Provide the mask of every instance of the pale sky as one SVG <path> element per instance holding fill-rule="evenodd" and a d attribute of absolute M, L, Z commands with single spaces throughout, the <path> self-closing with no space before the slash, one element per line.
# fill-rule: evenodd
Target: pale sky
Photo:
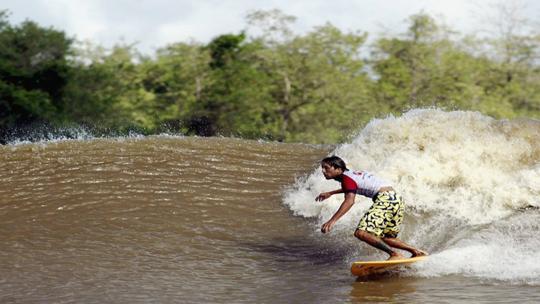
<path fill-rule="evenodd" d="M 490 5 L 498 0 L 300 0 L 175 0 L 0 0 L 0 9 L 7 9 L 12 13 L 9 19 L 12 24 L 17 24 L 27 19 L 37 22 L 39 25 L 65 31 L 69 36 L 81 41 L 87 40 L 108 47 L 122 41 L 126 43 L 137 43 L 136 48 L 145 53 L 152 53 L 158 48 L 174 42 L 194 40 L 201 42 L 207 42 L 218 35 L 230 33 L 237 33 L 246 28 L 245 15 L 252 10 L 260 10 L 279 9 L 285 13 L 297 17 L 294 29 L 300 33 L 329 22 L 345 31 L 367 31 L 372 37 L 385 30 L 401 32 L 406 28 L 405 20 L 413 14 L 423 11 L 436 17 L 452 28 L 464 32 L 474 31 L 482 27 L 483 20 L 479 16 L 489 11 Z M 540 21 L 540 0 L 517 0 L 524 8 L 523 13 L 529 20 Z"/>

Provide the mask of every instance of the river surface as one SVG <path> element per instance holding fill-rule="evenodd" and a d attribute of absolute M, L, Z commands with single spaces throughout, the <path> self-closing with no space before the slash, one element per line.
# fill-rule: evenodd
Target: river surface
<path fill-rule="evenodd" d="M 375 120 L 344 144 L 335 146 L 278 143 L 227 138 L 199 138 L 163 135 L 150 137 L 60 139 L 41 142 L 15 142 L 0 147 L 0 303 L 421 303 L 540 303 L 540 237 L 538 233 L 540 220 L 540 127 L 535 121 L 497 121 L 477 113 L 424 110 L 410 112 L 401 117 Z M 350 265 L 354 260 L 384 259 L 382 254 L 355 239 L 352 234 L 357 221 L 370 204 L 369 199 L 357 197 L 355 206 L 327 235 L 320 234 L 320 227 L 338 208 L 343 198 L 337 195 L 324 202 L 314 202 L 316 194 L 338 187 L 337 182 L 325 180 L 320 173 L 319 159 L 330 154 L 339 154 L 353 169 L 367 169 L 392 181 L 405 197 L 408 207 L 401 238 L 432 253 L 430 258 L 411 267 L 370 279 L 358 279 L 350 274 Z"/>

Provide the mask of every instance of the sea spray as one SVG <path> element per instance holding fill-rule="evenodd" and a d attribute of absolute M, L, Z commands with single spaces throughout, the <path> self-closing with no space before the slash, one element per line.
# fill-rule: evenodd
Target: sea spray
<path fill-rule="evenodd" d="M 407 214 L 403 227 L 402 237 L 408 241 L 433 252 L 429 268 L 422 271 L 423 275 L 439 275 L 458 273 L 508 280 L 536 281 L 532 279 L 539 272 L 537 258 L 529 250 L 531 245 L 540 246 L 540 238 L 532 225 L 537 225 L 533 218 L 538 219 L 540 202 L 540 122 L 533 120 L 497 120 L 479 113 L 461 111 L 447 112 L 435 109 L 421 109 L 410 111 L 401 116 L 373 120 L 348 143 L 340 145 L 331 153 L 342 157 L 351 169 L 368 170 L 392 182 L 397 191 L 404 195 L 407 205 Z M 285 194 L 284 203 L 297 215 L 317 218 L 320 225 L 329 219 L 339 206 L 343 199 L 340 194 L 320 203 L 313 201 L 318 193 L 339 188 L 338 182 L 325 180 L 317 168 L 313 173 L 297 183 L 294 188 Z M 371 204 L 368 198 L 357 197 L 355 206 L 336 225 L 336 233 L 349 236 L 362 215 Z M 494 266 L 502 263 L 509 265 L 504 270 Z M 528 265 L 523 269 L 513 264 L 518 259 L 521 265 Z M 515 230 L 510 229 L 517 220 L 520 228 Z M 524 237 L 529 239 L 525 242 L 514 242 Z M 508 248 L 517 251 L 510 255 Z M 340 236 L 340 241 L 350 239 Z"/>

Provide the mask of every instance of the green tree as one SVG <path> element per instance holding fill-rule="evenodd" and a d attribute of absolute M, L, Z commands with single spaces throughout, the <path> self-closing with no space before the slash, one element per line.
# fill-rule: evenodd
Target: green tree
<path fill-rule="evenodd" d="M 448 47 L 449 42 L 439 39 L 439 28 L 432 18 L 424 14 L 411 16 L 408 30 L 401 38 L 395 37 L 379 39 L 376 43 L 372 61 L 373 66 L 378 78 L 376 92 L 377 99 L 383 104 L 390 106 L 389 110 L 398 111 L 402 110 L 404 105 L 423 106 L 431 104 L 433 96 L 429 93 L 433 78 L 437 73 L 437 69 L 443 44 Z"/>
<path fill-rule="evenodd" d="M 375 111 L 368 92 L 370 82 L 365 71 L 364 61 L 360 56 L 360 49 L 366 39 L 366 34 L 356 33 L 344 33 L 330 24 L 318 27 L 304 35 L 294 35 L 289 27 L 295 18 L 276 10 L 252 12 L 248 17 L 248 22 L 261 31 L 264 35 L 253 37 L 254 40 L 264 47 L 257 49 L 258 69 L 267 74 L 270 81 L 270 93 L 272 97 L 271 114 L 278 128 L 278 139 L 288 141 L 332 142 L 344 138 L 356 123 L 365 122 L 367 116 Z"/>
<path fill-rule="evenodd" d="M 524 25 L 520 19 L 515 19 L 513 13 L 507 12 L 497 19 L 498 23 L 511 23 L 494 27 L 501 29 L 498 34 L 482 38 L 467 36 L 457 39 L 452 39 L 453 33 L 440 25 L 431 17 L 423 13 L 411 16 L 408 31 L 399 37 L 382 38 L 377 40 L 372 58 L 373 69 L 377 77 L 375 96 L 380 103 L 387 105 L 392 112 L 400 112 L 407 108 L 415 107 L 436 106 L 448 109 L 470 109 L 477 110 L 496 117 L 513 117 L 521 113 L 533 114 L 538 109 L 540 90 L 537 61 L 538 55 L 538 35 L 533 33 L 525 34 L 517 28 Z"/>
<path fill-rule="evenodd" d="M 483 100 L 484 93 L 479 79 L 484 70 L 486 60 L 476 57 L 464 47 L 471 41 L 460 43 L 450 38 L 454 34 L 448 29 L 440 25 L 429 15 L 422 13 L 410 17 L 408 30 L 400 37 L 381 38 L 376 41 L 372 57 L 372 65 L 377 78 L 375 89 L 376 98 L 380 103 L 388 106 L 388 110 L 394 112 L 400 112 L 408 108 L 436 106 L 449 109 L 466 109 L 473 108 Z"/>
<path fill-rule="evenodd" d="M 495 2 L 494 9 L 488 11 L 492 15 L 487 17 L 486 24 L 490 25 L 486 31 L 487 35 L 481 40 L 486 47 L 481 54 L 490 60 L 489 68 L 484 75 L 486 85 L 486 93 L 488 101 L 485 105 L 483 110 L 495 116 L 512 117 L 518 113 L 532 115 L 540 118 L 540 71 L 537 60 L 540 56 L 540 33 L 535 25 L 522 14 L 526 8 L 515 1 Z"/>
<path fill-rule="evenodd" d="M 155 128 L 154 101 L 154 96 L 143 88 L 143 75 L 140 62 L 145 59 L 136 51 L 132 45 L 117 45 L 109 50 L 99 46 L 87 45 L 78 50 L 77 61 L 73 63 L 76 70 L 66 91 L 66 112 L 71 121 L 88 125 L 114 129 L 133 128 L 144 130 L 151 130 Z"/>
<path fill-rule="evenodd" d="M 155 95 L 159 123 L 174 131 L 180 131 L 185 133 L 190 132 L 189 123 L 196 108 L 202 101 L 203 90 L 209 85 L 210 79 L 210 56 L 208 50 L 198 43 L 192 42 L 190 43 L 176 43 L 168 46 L 157 51 L 156 60 L 148 60 L 143 62 L 144 80 L 144 86 L 147 91 L 151 92 Z"/>
<path fill-rule="evenodd" d="M 63 92 L 71 72 L 67 57 L 71 54 L 70 49 L 73 40 L 66 37 L 65 33 L 51 28 L 44 28 L 31 21 L 26 21 L 17 26 L 10 25 L 7 21 L 7 12 L 0 12 L 0 128 L 5 132 L 10 129 L 40 122 L 60 122 L 64 120 L 63 111 Z"/>
<path fill-rule="evenodd" d="M 265 120 L 265 110 L 268 97 L 266 92 L 265 75 L 256 70 L 256 65 L 251 56 L 258 45 L 246 42 L 244 33 L 222 35 L 215 38 L 206 46 L 210 56 L 209 67 L 209 80 L 203 89 L 200 102 L 196 104 L 188 123 L 190 131 L 199 135 L 231 135 L 254 138 L 259 137 L 272 137 L 267 129 L 268 125 Z"/>

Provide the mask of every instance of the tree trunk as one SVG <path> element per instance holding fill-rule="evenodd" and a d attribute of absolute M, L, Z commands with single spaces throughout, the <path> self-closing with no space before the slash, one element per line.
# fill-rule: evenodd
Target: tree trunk
<path fill-rule="evenodd" d="M 284 87 L 282 103 L 283 103 L 282 108 L 280 111 L 281 116 L 283 120 L 280 133 L 280 141 L 284 141 L 286 138 L 286 133 L 288 128 L 290 117 L 290 110 L 289 105 L 290 105 L 291 83 L 289 78 L 286 74 L 282 77 L 284 77 Z"/>

